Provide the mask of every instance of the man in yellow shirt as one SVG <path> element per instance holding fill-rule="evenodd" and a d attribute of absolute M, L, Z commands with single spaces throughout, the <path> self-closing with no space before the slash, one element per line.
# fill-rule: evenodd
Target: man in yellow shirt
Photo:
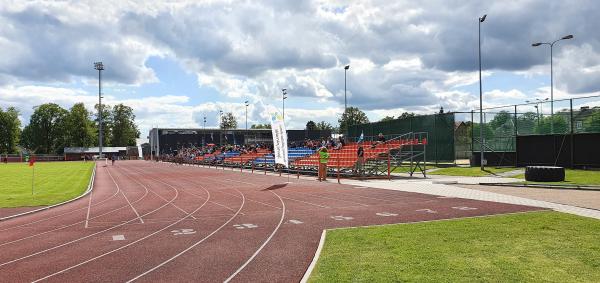
<path fill-rule="evenodd" d="M 322 147 L 318 150 L 319 156 L 318 181 L 325 181 L 327 176 L 327 163 L 330 156 L 326 147 Z"/>

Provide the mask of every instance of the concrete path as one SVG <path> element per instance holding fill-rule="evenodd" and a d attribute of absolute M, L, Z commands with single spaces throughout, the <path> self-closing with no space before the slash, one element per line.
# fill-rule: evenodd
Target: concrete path
<path fill-rule="evenodd" d="M 547 201 L 483 190 L 463 188 L 456 185 L 440 184 L 435 182 L 436 178 L 429 179 L 406 179 L 387 181 L 389 180 L 371 180 L 365 181 L 345 180 L 341 183 L 347 184 L 400 191 L 429 194 L 434 195 L 496 202 L 503 203 L 533 206 L 552 209 L 556 211 L 594 218 L 600 219 L 600 210 L 590 209 Z M 476 177 L 478 181 L 484 178 L 506 179 L 511 180 L 510 178 L 480 177 Z M 462 177 L 458 177 L 464 182 L 475 178 Z M 453 178 L 444 176 L 449 178 L 440 178 L 448 180 Z"/>

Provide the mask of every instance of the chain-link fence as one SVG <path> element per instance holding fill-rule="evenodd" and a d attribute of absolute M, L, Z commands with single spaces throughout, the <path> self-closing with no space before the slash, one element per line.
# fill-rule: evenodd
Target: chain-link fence
<path fill-rule="evenodd" d="M 474 110 L 470 112 L 455 112 L 457 126 L 455 133 L 456 159 L 467 157 L 467 151 L 480 152 L 481 136 L 483 137 L 484 151 L 489 152 L 516 152 L 516 137 L 532 135 L 558 135 L 584 133 L 600 133 L 600 96 L 585 97 L 550 101 L 546 100 L 538 100 L 522 104 L 489 108 L 483 109 L 481 124 L 479 110 Z"/>

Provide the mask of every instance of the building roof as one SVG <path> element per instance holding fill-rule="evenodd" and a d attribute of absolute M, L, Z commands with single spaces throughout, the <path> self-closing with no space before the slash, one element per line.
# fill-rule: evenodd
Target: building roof
<path fill-rule="evenodd" d="M 65 147 L 64 149 L 64 153 L 67 154 L 84 154 L 82 153 L 91 154 L 98 154 L 99 152 L 99 148 L 97 147 Z M 128 147 L 103 147 L 103 153 L 118 153 L 121 151 L 126 151 Z"/>

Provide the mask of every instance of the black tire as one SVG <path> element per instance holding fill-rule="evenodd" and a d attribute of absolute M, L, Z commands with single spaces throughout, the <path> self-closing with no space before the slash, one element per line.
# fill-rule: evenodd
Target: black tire
<path fill-rule="evenodd" d="M 564 181 L 565 177 L 565 172 L 564 167 L 546 166 L 526 166 L 525 177 L 526 181 L 545 182 L 555 182 Z"/>

